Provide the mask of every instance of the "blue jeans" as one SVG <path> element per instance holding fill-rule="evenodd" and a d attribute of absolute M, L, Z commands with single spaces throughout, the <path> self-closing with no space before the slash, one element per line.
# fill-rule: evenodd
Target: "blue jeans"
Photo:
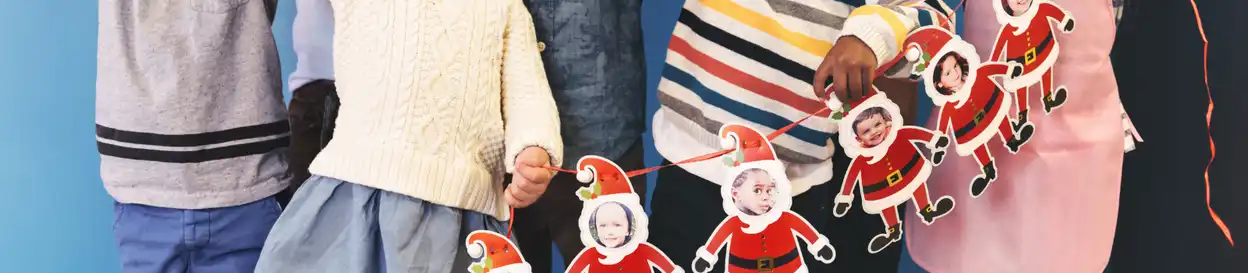
<path fill-rule="evenodd" d="M 246 204 L 230 207 L 194 210 L 165 208 L 134 204 L 115 203 L 115 215 L 114 234 L 118 243 L 123 273 L 179 273 L 183 272 L 206 273 L 224 273 L 253 272 L 264 242 L 272 226 L 282 210 L 273 197 Z"/>

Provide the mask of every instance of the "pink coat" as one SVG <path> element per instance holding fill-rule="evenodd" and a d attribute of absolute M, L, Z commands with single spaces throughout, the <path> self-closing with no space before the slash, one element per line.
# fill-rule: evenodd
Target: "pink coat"
<path fill-rule="evenodd" d="M 990 146 L 998 167 L 998 180 L 989 186 L 983 196 L 972 200 L 968 189 L 974 176 L 980 173 L 979 166 L 972 157 L 951 157 L 933 173 L 928 185 L 932 196 L 951 195 L 957 200 L 957 207 L 950 214 L 930 225 L 924 225 L 916 214 L 908 213 L 906 234 L 909 251 L 917 264 L 931 272 L 1102 272 L 1108 262 L 1116 224 L 1124 144 L 1121 110 L 1116 82 L 1110 64 L 1109 55 L 1115 36 L 1114 12 L 1110 0 L 1051 0 L 1075 16 L 1076 28 L 1072 34 L 1056 34 L 1063 49 L 1054 69 L 1056 84 L 1068 87 L 1068 102 L 1048 116 L 1043 113 L 1038 83 L 1033 89 L 1030 119 L 1036 126 L 1036 133 L 1028 144 L 1016 155 L 1011 155 L 996 138 Z M 991 1 L 970 1 L 959 23 L 965 25 L 964 38 L 976 46 L 982 58 L 989 55 L 1000 26 L 993 12 Z"/>

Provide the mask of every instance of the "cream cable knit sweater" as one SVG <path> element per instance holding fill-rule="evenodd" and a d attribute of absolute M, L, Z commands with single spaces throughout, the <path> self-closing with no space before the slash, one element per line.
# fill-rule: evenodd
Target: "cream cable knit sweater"
<path fill-rule="evenodd" d="M 336 83 L 342 104 L 333 139 L 311 165 L 312 173 L 410 196 L 436 204 L 487 213 L 501 220 L 508 219 L 507 207 L 502 198 L 504 172 L 514 171 L 514 158 L 524 148 L 538 146 L 547 150 L 554 166 L 560 165 L 562 149 L 557 112 L 540 58 L 531 17 L 520 0 L 458 0 L 384 1 L 338 0 L 333 2 L 335 23 L 334 56 Z"/>

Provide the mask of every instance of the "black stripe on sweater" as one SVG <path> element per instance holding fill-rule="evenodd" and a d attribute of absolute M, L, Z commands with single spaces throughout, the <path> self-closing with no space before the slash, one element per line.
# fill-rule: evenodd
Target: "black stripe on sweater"
<path fill-rule="evenodd" d="M 782 72 L 801 81 L 808 83 L 814 79 L 814 70 L 791 60 L 767 49 L 731 34 L 702 20 L 696 15 L 686 9 L 683 9 L 678 21 L 689 28 L 699 36 L 728 49 L 740 55 Z"/>
<path fill-rule="evenodd" d="M 97 136 L 102 138 L 125 143 L 159 146 L 176 147 L 192 147 L 209 145 L 282 134 L 290 132 L 290 128 L 286 119 L 275 122 L 264 124 L 235 128 L 219 131 L 195 134 L 172 135 L 127 131 L 111 128 L 102 125 L 96 124 Z"/>
<path fill-rule="evenodd" d="M 108 156 L 138 160 L 174 163 L 196 163 L 261 154 L 267 153 L 277 149 L 287 147 L 289 142 L 289 136 L 284 136 L 279 138 L 263 141 L 192 151 L 164 151 L 124 147 L 97 141 L 97 146 L 100 154 Z"/>

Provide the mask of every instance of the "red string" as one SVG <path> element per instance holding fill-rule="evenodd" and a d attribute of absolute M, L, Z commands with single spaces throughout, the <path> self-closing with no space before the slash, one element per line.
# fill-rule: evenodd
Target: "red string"
<path fill-rule="evenodd" d="M 1194 0 L 1189 0 L 1193 10 L 1202 40 L 1203 46 L 1203 59 L 1204 81 L 1209 100 L 1206 115 L 1206 121 L 1207 133 L 1210 143 L 1211 157 L 1205 169 L 1204 174 L 1206 193 L 1206 205 L 1212 219 L 1217 226 L 1221 229 L 1231 246 L 1235 245 L 1229 229 L 1218 215 L 1213 211 L 1210 201 L 1210 193 L 1209 170 L 1216 155 L 1216 148 L 1212 137 L 1211 128 L 1211 119 L 1214 106 L 1213 100 L 1208 78 L 1208 41 L 1203 28 L 1203 24 L 1196 4 Z"/>

